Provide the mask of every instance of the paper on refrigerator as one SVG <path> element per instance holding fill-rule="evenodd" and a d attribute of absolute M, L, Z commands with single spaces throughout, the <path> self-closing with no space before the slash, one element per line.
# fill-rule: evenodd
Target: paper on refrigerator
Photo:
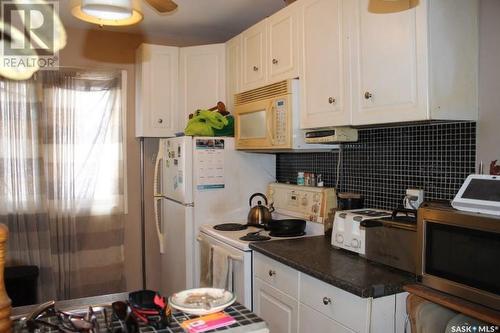
<path fill-rule="evenodd" d="M 225 187 L 224 170 L 224 157 L 225 153 L 224 146 L 225 144 L 224 139 L 209 138 L 211 139 L 196 139 L 196 151 L 195 156 L 196 160 L 195 164 L 198 168 L 196 184 L 198 190 L 206 190 L 221 189 Z"/>

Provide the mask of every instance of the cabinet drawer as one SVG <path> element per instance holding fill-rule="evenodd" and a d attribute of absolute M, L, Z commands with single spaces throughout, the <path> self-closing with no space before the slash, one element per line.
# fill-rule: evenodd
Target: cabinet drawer
<path fill-rule="evenodd" d="M 330 285 L 310 276 L 300 273 L 300 302 L 305 304 L 331 318 L 345 326 L 358 332 L 367 332 L 369 313 L 370 298 L 361 298 L 357 296 Z"/>
<path fill-rule="evenodd" d="M 315 310 L 305 305 L 301 304 L 299 306 L 299 333 L 312 332 L 324 332 L 347 333 L 354 333 L 353 331 L 347 328 L 335 321 L 327 317 Z"/>
<path fill-rule="evenodd" d="M 255 276 L 289 296 L 298 299 L 298 271 L 265 256 L 259 253 L 254 252 L 254 271 Z"/>

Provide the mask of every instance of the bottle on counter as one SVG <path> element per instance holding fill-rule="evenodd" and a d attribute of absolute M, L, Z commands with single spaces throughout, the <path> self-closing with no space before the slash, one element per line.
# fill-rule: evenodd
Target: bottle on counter
<path fill-rule="evenodd" d="M 305 174 L 304 172 L 304 185 L 306 186 L 310 186 L 310 175 L 307 171 Z"/>
<path fill-rule="evenodd" d="M 305 176 L 304 172 L 298 172 L 297 179 L 297 185 L 304 186 L 305 184 Z"/>
<path fill-rule="evenodd" d="M 317 187 L 323 187 L 324 185 L 323 179 L 322 178 L 322 174 L 318 174 L 317 177 L 316 182 L 317 180 Z"/>

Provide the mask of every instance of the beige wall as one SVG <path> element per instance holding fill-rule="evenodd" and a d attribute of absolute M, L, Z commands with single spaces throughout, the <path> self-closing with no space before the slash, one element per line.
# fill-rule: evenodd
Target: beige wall
<path fill-rule="evenodd" d="M 489 171 L 489 163 L 496 159 L 500 160 L 500 18 L 500 0 L 481 0 L 480 5 L 480 56 L 479 79 L 479 120 L 478 125 L 477 158 L 478 162 L 483 161 L 485 165 L 485 171 Z"/>
<path fill-rule="evenodd" d="M 119 69 L 127 71 L 128 84 L 127 99 L 127 140 L 126 144 L 127 154 L 128 204 L 128 214 L 125 220 L 125 256 L 127 291 L 142 288 L 141 262 L 140 223 L 140 147 L 139 140 L 135 138 L 135 79 L 134 72 L 135 50 L 142 42 L 151 42 L 168 45 L 177 43 L 159 39 L 149 40 L 140 35 L 104 31 L 67 29 L 68 35 L 68 44 L 60 53 L 60 66 L 96 69 Z M 157 290 L 159 286 L 159 250 L 154 251 L 158 247 L 154 230 L 152 207 L 152 179 L 153 161 L 157 143 L 155 139 L 146 139 L 146 156 L 145 161 L 147 177 L 145 189 L 146 203 L 146 210 L 148 222 L 148 242 L 150 249 L 148 256 L 148 268 L 150 279 L 147 286 Z"/>

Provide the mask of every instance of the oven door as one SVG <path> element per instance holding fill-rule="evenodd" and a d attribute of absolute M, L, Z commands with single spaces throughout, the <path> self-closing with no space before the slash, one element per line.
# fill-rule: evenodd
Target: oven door
<path fill-rule="evenodd" d="M 418 273 L 422 276 L 422 283 L 432 288 L 500 310 L 500 265 L 498 265 L 498 257 L 500 253 L 500 220 L 469 214 L 427 210 L 423 210 L 419 215 L 418 231 L 420 254 Z"/>
<path fill-rule="evenodd" d="M 200 232 L 197 238 L 198 243 L 205 242 L 210 246 L 216 245 L 223 248 L 230 253 L 230 257 L 232 269 L 232 276 L 230 277 L 229 286 L 230 291 L 236 295 L 237 301 L 252 311 L 253 308 L 252 303 L 252 256 L 250 251 L 244 251 L 237 249 L 202 232 Z M 199 284 L 200 279 L 199 278 L 201 269 L 201 265 L 198 261 L 197 274 Z M 206 246 L 199 246 L 199 251 L 203 251 Z M 200 252 L 199 258 L 203 257 Z"/>

